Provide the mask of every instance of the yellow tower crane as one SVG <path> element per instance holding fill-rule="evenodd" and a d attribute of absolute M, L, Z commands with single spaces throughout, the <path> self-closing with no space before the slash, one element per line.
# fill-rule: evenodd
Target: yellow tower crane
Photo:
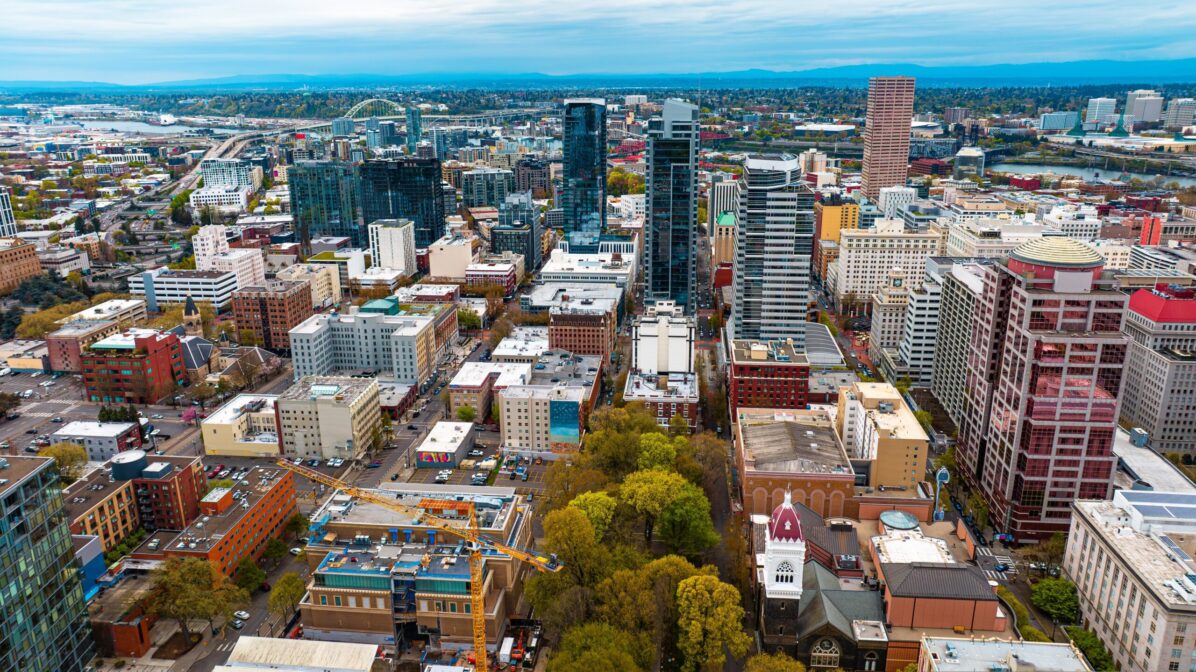
<path fill-rule="evenodd" d="M 494 550 L 528 563 L 540 571 L 557 572 L 563 565 L 553 557 L 547 557 L 501 543 L 481 534 L 477 522 L 476 507 L 472 502 L 468 503 L 468 521 L 463 527 L 461 521 L 438 517 L 419 509 L 379 495 L 373 491 L 355 486 L 312 469 L 281 458 L 277 465 L 308 479 L 334 489 L 356 498 L 408 516 L 415 522 L 458 537 L 466 541 L 470 554 L 470 595 L 475 663 L 476 669 L 483 672 L 488 671 L 487 640 L 485 626 L 485 610 L 482 573 L 483 551 Z"/>

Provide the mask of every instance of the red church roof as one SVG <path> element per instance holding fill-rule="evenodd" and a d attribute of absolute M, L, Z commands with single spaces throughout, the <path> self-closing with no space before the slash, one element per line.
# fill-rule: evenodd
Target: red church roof
<path fill-rule="evenodd" d="M 793 542 L 798 541 L 804 541 L 801 528 L 800 516 L 792 505 L 790 492 L 786 491 L 784 502 L 776 507 L 770 517 L 768 528 L 769 537 L 774 540 Z"/>
<path fill-rule="evenodd" d="M 1196 293 L 1186 288 L 1174 288 L 1159 284 L 1154 290 L 1140 289 L 1132 295 L 1129 302 L 1129 309 L 1156 323 L 1196 323 Z"/>

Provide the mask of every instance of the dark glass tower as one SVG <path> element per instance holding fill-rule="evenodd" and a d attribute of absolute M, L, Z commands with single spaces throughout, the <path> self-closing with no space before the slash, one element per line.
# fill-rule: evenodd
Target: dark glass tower
<path fill-rule="evenodd" d="M 698 107 L 683 101 L 671 99 L 665 102 L 661 115 L 651 118 L 648 123 L 648 148 L 645 205 L 644 248 L 645 302 L 674 300 L 686 313 L 693 314 L 697 280 L 696 257 L 697 234 L 696 219 L 696 162 L 699 134 Z"/>
<path fill-rule="evenodd" d="M 422 134 L 422 114 L 420 108 L 414 106 L 406 107 L 406 144 L 408 149 L 408 153 L 414 155 Z"/>
<path fill-rule="evenodd" d="M 368 235 L 362 215 L 362 198 L 355 168 L 352 164 L 339 162 L 320 161 L 316 162 L 299 162 L 288 170 L 288 180 L 296 235 L 305 255 L 309 255 L 311 238 L 328 235 L 349 237 L 354 247 L 368 247 Z"/>
<path fill-rule="evenodd" d="M 445 234 L 445 213 L 441 182 L 441 162 L 434 158 L 403 158 L 399 159 L 366 161 L 360 168 L 362 197 L 365 220 L 370 222 L 380 219 L 409 219 L 413 221 L 416 248 L 426 248 Z"/>
<path fill-rule="evenodd" d="M 598 251 L 600 237 L 606 226 L 605 206 L 606 194 L 606 146 L 605 101 L 601 99 L 565 99 L 563 115 L 563 182 L 562 205 L 564 216 L 564 239 L 573 253 L 590 253 Z"/>

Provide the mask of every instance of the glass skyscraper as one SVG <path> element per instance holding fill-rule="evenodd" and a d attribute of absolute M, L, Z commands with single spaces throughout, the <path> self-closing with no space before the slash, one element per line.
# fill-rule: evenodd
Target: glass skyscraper
<path fill-rule="evenodd" d="M 416 151 L 416 147 L 422 135 L 422 114 L 420 108 L 414 106 L 410 106 L 405 109 L 406 117 L 406 144 L 408 149 L 408 153 L 414 155 Z"/>
<path fill-rule="evenodd" d="M 402 158 L 396 159 L 367 161 L 360 166 L 362 198 L 366 222 L 384 219 L 411 219 L 414 223 L 415 247 L 426 248 L 445 234 L 445 211 L 441 183 L 441 162 L 434 158 Z"/>
<path fill-rule="evenodd" d="M 77 565 L 63 502 L 57 469 L 50 458 L 15 456 L 0 459 L 0 514 L 4 523 L 0 528 L 0 638 L 0 670 L 19 670 L 23 672 L 82 672 L 95 652 L 80 581 L 81 568 Z"/>
<path fill-rule="evenodd" d="M 696 221 L 696 163 L 699 134 L 698 107 L 680 100 L 669 99 L 664 104 L 661 114 L 648 121 L 648 148 L 645 206 L 644 247 L 645 301 L 674 301 L 687 313 L 693 314 L 697 280 L 696 257 L 697 232 Z"/>
<path fill-rule="evenodd" d="M 348 163 L 328 161 L 300 162 L 289 168 L 288 178 L 295 232 L 305 255 L 310 255 L 311 238 L 323 236 L 345 236 L 351 238 L 353 247 L 368 247 L 368 234 L 365 224 L 362 214 L 362 198 L 355 167 Z"/>
<path fill-rule="evenodd" d="M 565 99 L 563 115 L 563 175 L 562 206 L 564 218 L 564 238 L 572 253 L 593 253 L 598 251 L 600 238 L 606 227 L 606 146 L 605 101 L 601 99 Z"/>

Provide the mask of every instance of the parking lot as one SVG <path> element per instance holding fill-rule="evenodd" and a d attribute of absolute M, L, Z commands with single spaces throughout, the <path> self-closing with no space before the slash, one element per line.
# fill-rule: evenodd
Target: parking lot
<path fill-rule="evenodd" d="M 545 487 L 545 476 L 550 463 L 546 462 L 538 465 L 532 462 L 520 464 L 527 470 L 527 480 L 502 472 L 497 473 L 492 485 L 496 487 L 514 487 L 519 494 L 541 495 Z M 471 486 L 474 473 L 482 473 L 478 468 L 445 469 L 448 473 L 447 485 Z M 435 467 L 417 468 L 409 481 L 415 483 L 435 483 L 441 468 Z M 482 461 L 495 455 L 496 451 L 492 449 L 484 449 L 484 457 L 471 459 Z"/>

